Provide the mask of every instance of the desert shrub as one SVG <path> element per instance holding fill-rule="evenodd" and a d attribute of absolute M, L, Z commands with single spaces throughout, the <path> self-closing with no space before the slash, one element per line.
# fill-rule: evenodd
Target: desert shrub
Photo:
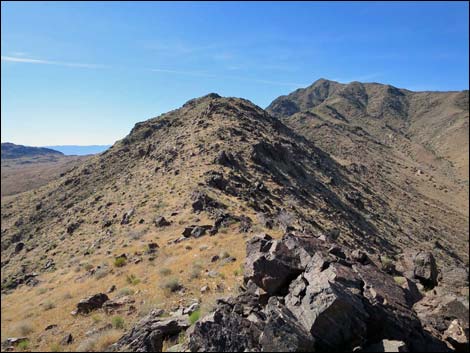
<path fill-rule="evenodd" d="M 244 267 L 242 263 L 237 270 L 236 268 L 234 271 L 234 275 L 236 276 L 240 276 L 243 275 L 244 269 Z"/>
<path fill-rule="evenodd" d="M 190 272 L 190 279 L 195 279 L 200 277 L 200 274 L 202 270 L 202 265 L 198 263 L 194 263 L 192 268 Z"/>
<path fill-rule="evenodd" d="M 116 316 L 111 319 L 112 326 L 116 329 L 123 329 L 124 327 L 124 319 L 120 316 Z"/>
<path fill-rule="evenodd" d="M 21 336 L 26 336 L 33 332 L 34 330 L 31 324 L 27 322 L 22 322 L 20 323 L 19 323 L 16 329 Z"/>
<path fill-rule="evenodd" d="M 171 269 L 165 268 L 161 268 L 163 269 L 159 269 L 161 270 L 159 271 L 162 276 L 167 276 L 171 274 L 172 273 Z"/>
<path fill-rule="evenodd" d="M 163 284 L 163 288 L 168 290 L 171 292 L 175 292 L 181 288 L 181 286 L 178 279 L 176 278 L 171 278 Z"/>
<path fill-rule="evenodd" d="M 95 279 L 97 279 L 98 280 L 103 278 L 108 275 L 109 272 L 107 268 L 101 268 L 97 270 L 96 270 L 94 274 Z"/>
<path fill-rule="evenodd" d="M 88 271 L 89 270 L 91 270 L 94 266 L 92 264 L 88 263 L 83 263 L 82 265 L 84 269 Z"/>
<path fill-rule="evenodd" d="M 123 267 L 126 263 L 126 258 L 122 257 L 119 257 L 114 260 L 114 266 L 117 267 Z"/>
<path fill-rule="evenodd" d="M 388 273 L 392 273 L 395 271 L 395 267 L 394 262 L 392 259 L 387 256 L 381 256 L 380 259 L 382 266 L 382 270 L 383 270 Z"/>
<path fill-rule="evenodd" d="M 104 331 L 95 338 L 95 350 L 98 352 L 103 352 L 107 351 L 107 348 L 111 345 L 118 341 L 118 340 L 122 335 L 122 331 L 121 331 L 113 329 L 111 330 Z"/>
<path fill-rule="evenodd" d="M 39 295 L 45 294 L 48 290 L 49 289 L 42 287 L 44 288 L 39 288 L 37 292 Z"/>
<path fill-rule="evenodd" d="M 29 349 L 30 344 L 29 340 L 25 339 L 23 340 L 22 340 L 18 343 L 17 348 L 22 351 L 25 351 Z"/>
<path fill-rule="evenodd" d="M 50 351 L 53 352 L 62 352 L 62 347 L 61 345 L 57 343 L 54 343 L 50 345 Z"/>
<path fill-rule="evenodd" d="M 226 251 L 224 251 L 219 255 L 221 259 L 224 259 L 230 257 L 230 254 Z"/>
<path fill-rule="evenodd" d="M 99 314 L 95 314 L 91 316 L 92 319 L 94 323 L 97 323 L 101 321 L 102 319 L 100 315 Z"/>
<path fill-rule="evenodd" d="M 397 284 L 401 286 L 402 285 L 406 282 L 406 281 L 405 277 L 399 276 L 393 276 L 394 280 Z"/>
<path fill-rule="evenodd" d="M 123 288 L 119 290 L 118 295 L 119 296 L 125 296 L 132 295 L 134 294 L 134 290 L 133 290 L 129 288 Z"/>
<path fill-rule="evenodd" d="M 74 297 L 70 294 L 72 293 L 67 292 L 65 293 L 64 293 L 62 297 L 64 300 L 71 299 Z"/>
<path fill-rule="evenodd" d="M 133 230 L 128 233 L 128 235 L 129 237 L 134 240 L 139 240 L 145 233 L 145 232 L 141 230 L 138 231 L 134 230 Z"/>
<path fill-rule="evenodd" d="M 80 342 L 80 344 L 76 347 L 77 352 L 89 352 L 94 351 L 96 346 L 98 336 L 92 336 L 88 338 L 87 338 Z"/>
<path fill-rule="evenodd" d="M 189 319 L 191 325 L 192 325 L 199 320 L 200 316 L 200 311 L 199 309 L 195 311 L 189 316 Z"/>
<path fill-rule="evenodd" d="M 45 311 L 50 310 L 56 307 L 55 303 L 54 303 L 51 301 L 46 301 L 43 305 Z"/>
<path fill-rule="evenodd" d="M 136 285 L 140 283 L 140 279 L 135 275 L 133 274 L 129 274 L 131 275 L 127 275 L 126 278 L 127 283 L 132 285 Z"/>

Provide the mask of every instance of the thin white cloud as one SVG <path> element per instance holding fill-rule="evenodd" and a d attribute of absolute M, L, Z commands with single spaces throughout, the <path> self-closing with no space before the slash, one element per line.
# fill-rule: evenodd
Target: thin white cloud
<path fill-rule="evenodd" d="M 281 86 L 290 86 L 303 87 L 308 85 L 303 83 L 283 82 L 237 76 L 219 75 L 204 72 L 177 70 L 151 68 L 150 71 L 154 72 L 190 76 L 236 80 Z M 101 65 L 78 63 L 45 60 L 20 57 L 6 56 L 1 56 L 1 60 L 5 62 L 24 63 L 28 64 L 51 65 L 94 69 L 101 68 L 106 68 L 110 66 Z"/>
<path fill-rule="evenodd" d="M 275 81 L 238 76 L 222 75 L 217 75 L 213 74 L 194 71 L 181 71 L 177 70 L 157 69 L 150 69 L 150 71 L 154 72 L 174 74 L 184 75 L 191 76 L 196 76 L 209 78 L 213 78 L 224 79 L 245 81 L 272 85 L 283 86 L 289 86 L 304 87 L 309 85 L 304 83 L 285 82 Z"/>
<path fill-rule="evenodd" d="M 98 68 L 104 68 L 108 66 L 102 65 L 80 63 L 66 62 L 37 59 L 27 58 L 21 57 L 5 56 L 1 56 L 1 61 L 9 62 L 22 63 L 32 64 L 53 65 L 70 67 L 87 68 L 95 69 Z"/>

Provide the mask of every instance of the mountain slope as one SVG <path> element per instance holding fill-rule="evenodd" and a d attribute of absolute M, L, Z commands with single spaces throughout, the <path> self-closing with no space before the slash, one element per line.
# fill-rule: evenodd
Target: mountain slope
<path fill-rule="evenodd" d="M 463 214 L 468 217 L 468 162 L 469 128 L 468 91 L 456 92 L 413 92 L 383 84 L 354 82 L 349 84 L 342 84 L 321 79 L 310 86 L 274 100 L 266 110 L 274 116 L 281 118 L 286 124 L 307 137 L 344 164 L 358 163 L 371 170 L 371 177 L 377 176 L 381 180 L 386 179 L 400 186 L 405 184 L 413 186 L 418 193 Z M 286 106 L 292 107 L 288 111 L 284 110 Z"/>
<path fill-rule="evenodd" d="M 105 292 L 114 285 L 119 289 L 113 298 L 131 297 L 134 301 L 121 312 L 129 326 L 153 307 L 170 311 L 196 297 L 202 302 L 203 312 L 208 312 L 218 296 L 236 293 L 241 280 L 241 268 L 246 254 L 245 241 L 256 233 L 267 232 L 278 239 L 286 232 L 320 239 L 334 239 L 348 249 L 364 249 L 374 261 L 385 262 L 410 248 L 433 250 L 443 271 L 443 282 L 449 279 L 448 273 L 465 266 L 468 260 L 462 235 L 467 226 L 465 217 L 457 212 L 403 190 L 403 198 L 395 198 L 396 187 L 390 184 L 386 193 L 383 185 L 364 177 L 361 166 L 356 164 L 342 165 L 310 141 L 247 100 L 209 95 L 186 102 L 181 108 L 135 125 L 130 134 L 102 154 L 92 157 L 57 180 L 39 189 L 2 201 L 2 335 L 19 335 L 11 323 L 27 319 L 33 326 L 30 336 L 35 349 L 48 349 L 56 340 L 58 334 L 73 332 L 74 340 L 69 349 L 80 349 L 91 326 L 98 331 L 111 317 L 102 311 L 100 315 L 70 316 L 79 300 L 88 295 Z M 354 136 L 361 136 L 367 149 L 372 144 L 386 150 L 387 146 L 367 134 L 353 130 Z M 44 333 L 44 324 L 58 324 L 57 331 Z M 446 213 L 446 217 L 434 218 L 431 207 Z M 410 205 L 417 208 L 410 214 Z"/>

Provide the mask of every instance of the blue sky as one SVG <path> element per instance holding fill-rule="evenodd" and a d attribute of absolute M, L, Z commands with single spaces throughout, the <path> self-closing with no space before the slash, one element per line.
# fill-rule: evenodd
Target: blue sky
<path fill-rule="evenodd" d="M 86 144 L 110 144 L 126 135 L 134 124 L 180 106 L 189 99 L 212 92 L 227 96 L 245 97 L 264 108 L 276 97 L 308 85 L 321 77 L 342 82 L 358 81 L 387 83 L 414 90 L 468 90 L 469 72 L 468 3 L 434 2 L 379 3 L 235 2 L 214 3 L 110 2 L 31 3 L 1 2 L 1 140 L 28 145 Z"/>

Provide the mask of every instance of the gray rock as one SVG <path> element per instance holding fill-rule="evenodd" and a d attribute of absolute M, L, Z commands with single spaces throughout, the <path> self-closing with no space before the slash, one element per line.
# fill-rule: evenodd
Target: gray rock
<path fill-rule="evenodd" d="M 438 269 L 433 255 L 429 252 L 419 252 L 414 259 L 414 277 L 420 281 L 425 287 L 432 288 L 437 285 Z"/>
<path fill-rule="evenodd" d="M 187 329 L 190 325 L 186 316 L 163 318 L 158 317 L 153 310 L 151 313 L 142 319 L 127 333 L 118 340 L 115 344 L 111 345 L 110 350 L 115 351 L 151 352 L 161 352 L 163 347 L 163 341 L 170 336 L 174 336 Z"/>
<path fill-rule="evenodd" d="M 72 343 L 73 343 L 73 337 L 71 333 L 66 334 L 60 341 L 61 345 L 68 345 Z"/>
<path fill-rule="evenodd" d="M 336 266 L 330 265 L 327 270 L 321 271 L 313 266 L 291 284 L 286 300 L 286 306 L 303 326 L 316 339 L 316 349 L 322 351 L 331 351 L 351 350 L 356 346 L 361 345 L 366 341 L 367 333 L 367 323 L 369 315 L 361 298 L 355 290 L 360 284 L 360 280 L 352 270 L 343 266 Z"/>
<path fill-rule="evenodd" d="M 314 351 L 315 345 L 315 340 L 305 328 L 301 325 L 293 314 L 275 297 L 271 297 L 264 311 L 266 315 L 266 321 L 262 332 L 260 336 L 259 341 L 262 351 L 271 352 L 310 352 Z"/>
<path fill-rule="evenodd" d="M 170 226 L 168 225 L 172 224 L 168 221 L 162 216 L 159 216 L 155 218 L 154 222 L 155 226 L 160 227 Z"/>

